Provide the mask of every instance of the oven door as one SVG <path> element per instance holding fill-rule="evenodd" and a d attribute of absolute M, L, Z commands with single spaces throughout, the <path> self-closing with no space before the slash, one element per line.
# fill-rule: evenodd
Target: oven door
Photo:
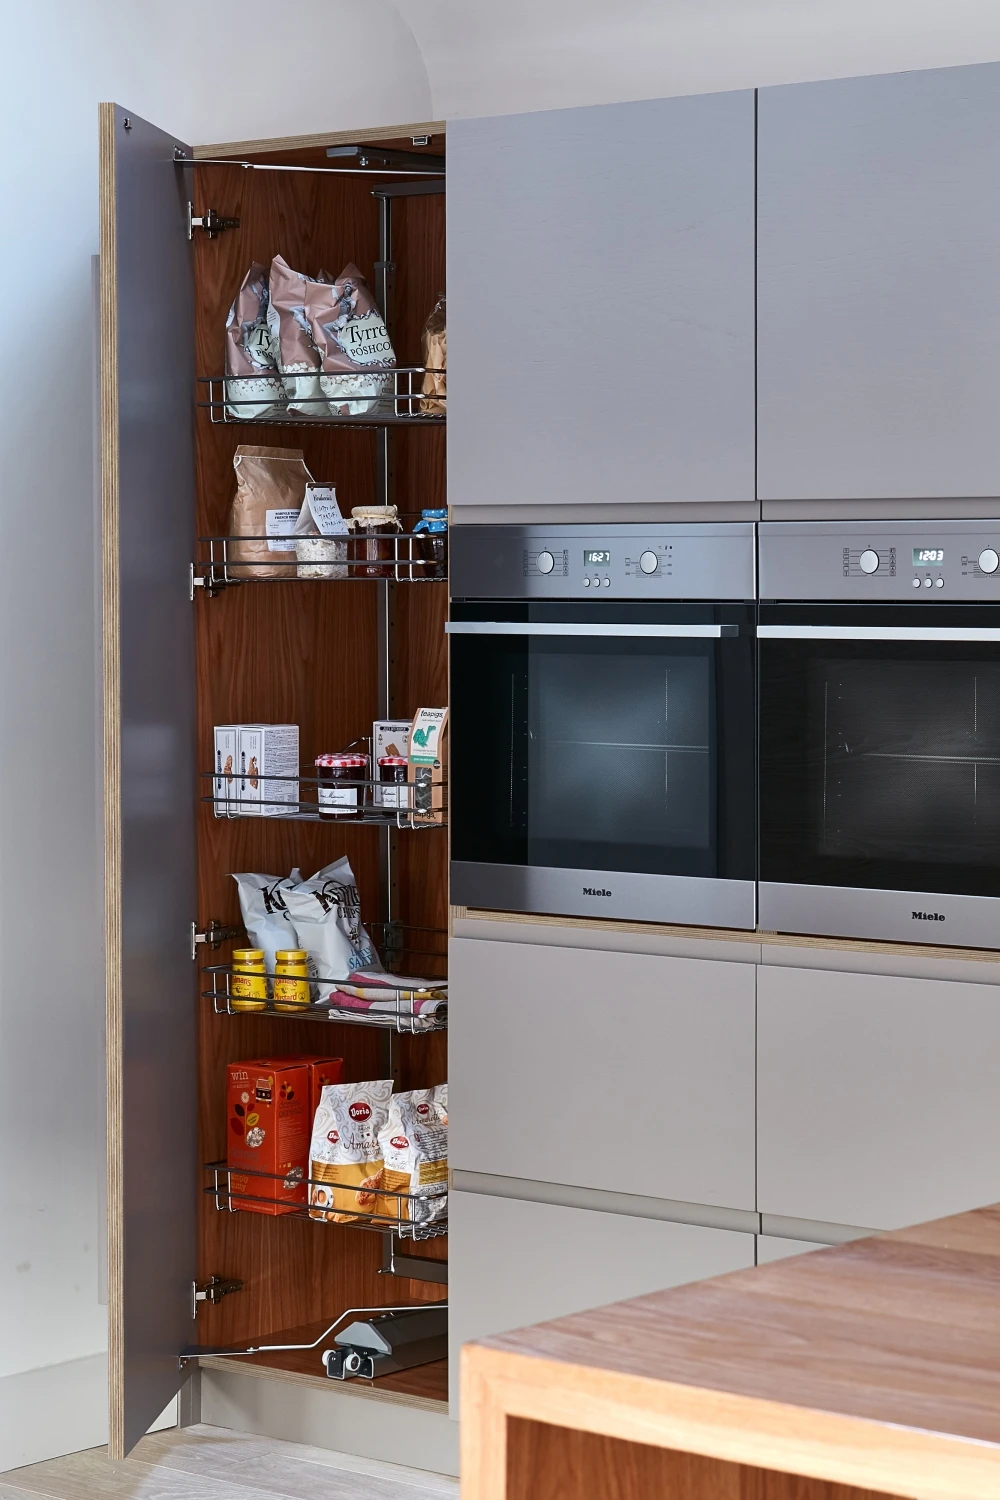
<path fill-rule="evenodd" d="M 1000 933 L 1000 610 L 979 607 L 850 606 L 761 606 L 759 623 L 761 822 L 759 921 L 764 930 L 808 932 L 913 942 L 995 947 Z"/>
<path fill-rule="evenodd" d="M 454 603 L 449 631 L 451 638 L 452 756 L 450 778 L 453 903 L 470 907 L 751 928 L 755 919 L 754 649 L 752 608 L 744 605 L 548 602 Z"/>

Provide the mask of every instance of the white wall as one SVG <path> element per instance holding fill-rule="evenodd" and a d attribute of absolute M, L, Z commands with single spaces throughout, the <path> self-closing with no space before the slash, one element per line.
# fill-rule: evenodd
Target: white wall
<path fill-rule="evenodd" d="M 225 0 L 135 4 L 133 0 L 1 0 L 5 63 L 0 109 L 0 199 L 4 206 L 4 359 L 0 361 L 0 502 L 7 544 L 0 546 L 0 1470 L 104 1439 L 103 1362 L 107 1316 L 98 1301 L 100 1184 L 103 1174 L 103 1017 L 99 818 L 96 810 L 91 256 L 98 246 L 97 102 L 111 98 L 193 143 L 427 119 L 431 107 L 427 77 L 413 39 L 391 5 L 380 0 Z"/>
<path fill-rule="evenodd" d="M 397 8 L 412 28 L 428 67 L 436 117 L 484 115 L 982 61 L 1000 59 L 1000 9 L 995 0 L 614 0 L 504 0 L 504 4 L 472 0 L 397 0 Z"/>

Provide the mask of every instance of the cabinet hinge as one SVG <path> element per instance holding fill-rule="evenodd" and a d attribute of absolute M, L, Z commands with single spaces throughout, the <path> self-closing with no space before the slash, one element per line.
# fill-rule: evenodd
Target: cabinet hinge
<path fill-rule="evenodd" d="M 195 961 L 197 945 L 208 945 L 211 949 L 216 950 L 225 942 L 239 936 L 242 929 L 238 927 L 221 925 L 213 919 L 202 929 L 197 922 L 191 922 L 191 958 Z"/>
<path fill-rule="evenodd" d="M 215 1306 L 227 1295 L 240 1291 L 244 1286 L 243 1281 L 238 1279 L 228 1279 L 213 1275 L 206 1283 L 200 1284 L 196 1281 L 192 1281 L 192 1319 L 196 1318 L 198 1304 L 204 1302 Z"/>
<path fill-rule="evenodd" d="M 209 208 L 204 215 L 194 216 L 193 211 L 193 205 L 189 200 L 188 205 L 188 239 L 192 240 L 194 228 L 198 228 L 207 233 L 209 238 L 213 238 L 227 229 L 240 228 L 240 222 L 238 218 L 223 217 L 213 208 Z"/>

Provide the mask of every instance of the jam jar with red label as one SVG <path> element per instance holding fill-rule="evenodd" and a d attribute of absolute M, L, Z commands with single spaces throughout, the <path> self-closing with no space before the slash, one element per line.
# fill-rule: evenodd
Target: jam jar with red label
<path fill-rule="evenodd" d="M 359 819 L 363 817 L 366 794 L 366 775 L 369 758 L 362 753 L 347 752 L 321 755 L 315 759 L 318 788 L 316 792 L 320 819 Z"/>

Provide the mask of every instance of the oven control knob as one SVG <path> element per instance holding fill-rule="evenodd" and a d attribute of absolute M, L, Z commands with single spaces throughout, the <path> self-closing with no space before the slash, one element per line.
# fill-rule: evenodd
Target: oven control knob
<path fill-rule="evenodd" d="M 658 565 L 658 558 L 655 552 L 646 549 L 641 555 L 639 561 L 640 568 L 643 573 L 649 575 L 656 572 Z"/>
<path fill-rule="evenodd" d="M 860 555 L 859 564 L 862 572 L 866 574 L 874 574 L 877 570 L 879 566 L 879 558 L 877 552 L 871 549 L 867 549 Z"/>
<path fill-rule="evenodd" d="M 537 561 L 537 568 L 539 573 L 546 575 L 552 573 L 555 563 L 554 555 L 549 550 L 543 550 L 538 554 Z"/>
<path fill-rule="evenodd" d="M 991 548 L 986 548 L 979 555 L 978 562 L 980 570 L 985 573 L 990 574 L 996 572 L 1000 563 L 1000 556 L 997 551 Z"/>

